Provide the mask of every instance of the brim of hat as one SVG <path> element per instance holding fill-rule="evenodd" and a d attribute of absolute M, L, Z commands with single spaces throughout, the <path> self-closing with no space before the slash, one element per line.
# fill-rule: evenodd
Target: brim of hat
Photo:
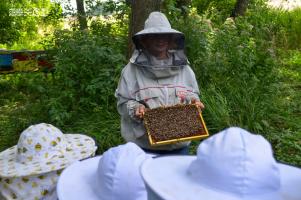
<path fill-rule="evenodd" d="M 78 162 L 75 163 L 64 170 L 60 176 L 57 186 L 57 195 L 60 200 L 68 200 L 83 199 L 96 200 L 100 198 L 97 194 L 97 188 L 93 188 L 96 184 L 97 171 L 99 160 L 102 156 L 98 156 L 93 158 Z"/>
<path fill-rule="evenodd" d="M 45 173 L 52 171 L 59 170 L 65 168 L 70 165 L 76 161 L 84 159 L 94 155 L 97 148 L 95 145 L 95 141 L 91 138 L 85 135 L 79 134 L 64 134 L 65 140 L 68 145 L 68 149 L 63 155 L 52 158 L 47 159 L 35 162 L 32 162 L 24 164 L 16 162 L 17 150 L 17 145 L 14 146 L 0 153 L 0 176 L 9 178 L 14 177 L 18 177 L 27 176 Z"/>
<path fill-rule="evenodd" d="M 134 33 L 134 37 L 142 35 L 151 34 L 178 34 L 183 35 L 183 33 L 174 29 L 165 27 L 151 27 L 153 28 L 148 28 L 136 33 L 135 35 Z"/>
<path fill-rule="evenodd" d="M 196 156 L 163 156 L 165 157 L 160 157 L 150 160 L 146 160 L 141 167 L 141 173 L 148 191 L 148 195 L 153 197 L 153 200 L 157 200 L 161 199 L 168 200 L 183 200 L 181 199 L 190 200 L 202 199 L 211 200 L 241 200 L 242 198 L 238 196 L 211 188 L 205 186 L 195 181 L 188 176 L 187 170 L 191 162 L 196 159 Z M 301 192 L 300 188 L 301 182 L 301 169 L 283 164 L 278 164 L 281 176 L 281 188 L 280 192 L 257 196 L 243 198 L 245 200 L 253 199 L 268 200 L 274 200 L 278 199 L 293 200 L 301 199 Z"/>
<path fill-rule="evenodd" d="M 87 199 L 92 200 L 100 200 L 99 193 L 99 188 L 96 188 L 97 184 L 96 183 L 96 178 L 98 177 L 97 172 L 99 161 L 101 158 L 101 156 L 97 156 L 86 160 L 74 163 L 63 171 L 59 178 L 57 186 L 57 191 L 58 199 L 63 200 Z M 147 155 L 151 158 L 157 155 L 148 153 Z"/>
<path fill-rule="evenodd" d="M 141 38 L 150 34 L 167 34 L 172 35 L 172 37 L 174 41 L 176 44 L 177 45 L 172 48 L 175 49 L 183 49 L 184 47 L 184 35 L 183 33 L 171 28 L 165 27 L 152 27 L 143 30 L 135 34 L 132 38 L 133 41 L 135 45 L 136 49 L 143 49 L 143 45 L 140 44 L 140 40 Z"/>

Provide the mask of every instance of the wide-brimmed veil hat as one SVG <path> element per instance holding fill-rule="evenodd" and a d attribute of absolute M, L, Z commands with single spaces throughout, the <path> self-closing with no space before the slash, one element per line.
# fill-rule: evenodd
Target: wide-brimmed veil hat
<path fill-rule="evenodd" d="M 83 134 L 64 134 L 57 128 L 50 124 L 42 123 L 30 126 L 22 132 L 16 145 L 0 153 L 0 177 L 17 177 L 34 175 L 62 169 L 70 165 L 74 162 L 94 155 L 97 148 L 93 139 Z"/>
<path fill-rule="evenodd" d="M 283 164 L 277 163 L 274 158 L 271 146 L 268 141 L 259 135 L 252 134 L 240 128 L 232 127 L 212 136 L 201 143 L 198 148 L 197 152 L 197 156 L 168 156 L 160 157 L 150 160 L 146 160 L 143 164 L 141 168 L 142 177 L 146 184 L 149 199 L 156 200 L 160 199 L 169 200 L 239 200 L 301 200 L 301 169 Z"/>
<path fill-rule="evenodd" d="M 125 144 L 110 148 L 103 155 L 85 160 L 74 164 L 64 170 L 59 179 L 57 187 L 57 192 L 59 200 L 80 200 L 84 199 L 93 200 L 147 200 L 147 194 L 139 169 L 144 160 L 151 157 L 147 154 L 139 147 L 133 143 L 130 142 Z"/>
<path fill-rule="evenodd" d="M 135 45 L 136 49 L 142 49 L 144 45 L 141 45 L 141 40 L 143 37 L 147 37 L 149 35 L 155 34 L 155 35 L 159 34 L 170 35 L 171 39 L 172 39 L 174 44 L 173 48 L 178 49 L 183 49 L 184 47 L 184 35 L 183 33 L 172 28 L 168 20 L 164 14 L 156 11 L 151 13 L 145 22 L 144 29 L 135 34 L 132 38 Z"/>

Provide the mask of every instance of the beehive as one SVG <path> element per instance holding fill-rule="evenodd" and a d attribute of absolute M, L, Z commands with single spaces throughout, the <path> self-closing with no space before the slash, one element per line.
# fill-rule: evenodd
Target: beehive
<path fill-rule="evenodd" d="M 10 70 L 12 67 L 12 55 L 7 51 L 0 51 L 0 71 L 3 70 Z"/>
<path fill-rule="evenodd" d="M 201 139 L 199 138 L 207 137 L 209 134 L 202 116 L 201 111 L 196 105 L 189 104 L 189 105 L 182 104 L 178 105 L 165 107 L 160 107 L 153 109 L 147 110 L 144 116 L 144 123 L 149 139 L 150 145 L 158 145 L 169 144 L 178 142 L 183 141 Z"/>

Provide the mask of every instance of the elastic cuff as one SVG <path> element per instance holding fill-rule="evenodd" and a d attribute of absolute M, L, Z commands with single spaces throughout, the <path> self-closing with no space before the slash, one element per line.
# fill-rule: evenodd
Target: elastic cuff
<path fill-rule="evenodd" d="M 131 100 L 132 101 L 128 101 L 127 104 L 127 108 L 129 116 L 134 120 L 138 122 L 140 122 L 143 120 L 141 119 L 137 117 L 136 118 L 135 112 L 137 108 L 141 105 L 143 105 L 139 103 L 139 102 Z"/>

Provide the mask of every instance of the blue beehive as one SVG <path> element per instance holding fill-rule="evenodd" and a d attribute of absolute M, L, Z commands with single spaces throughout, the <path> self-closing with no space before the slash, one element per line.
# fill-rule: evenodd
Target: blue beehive
<path fill-rule="evenodd" d="M 12 69 L 12 54 L 10 52 L 4 51 L 0 51 L 0 70 L 7 70 Z"/>

